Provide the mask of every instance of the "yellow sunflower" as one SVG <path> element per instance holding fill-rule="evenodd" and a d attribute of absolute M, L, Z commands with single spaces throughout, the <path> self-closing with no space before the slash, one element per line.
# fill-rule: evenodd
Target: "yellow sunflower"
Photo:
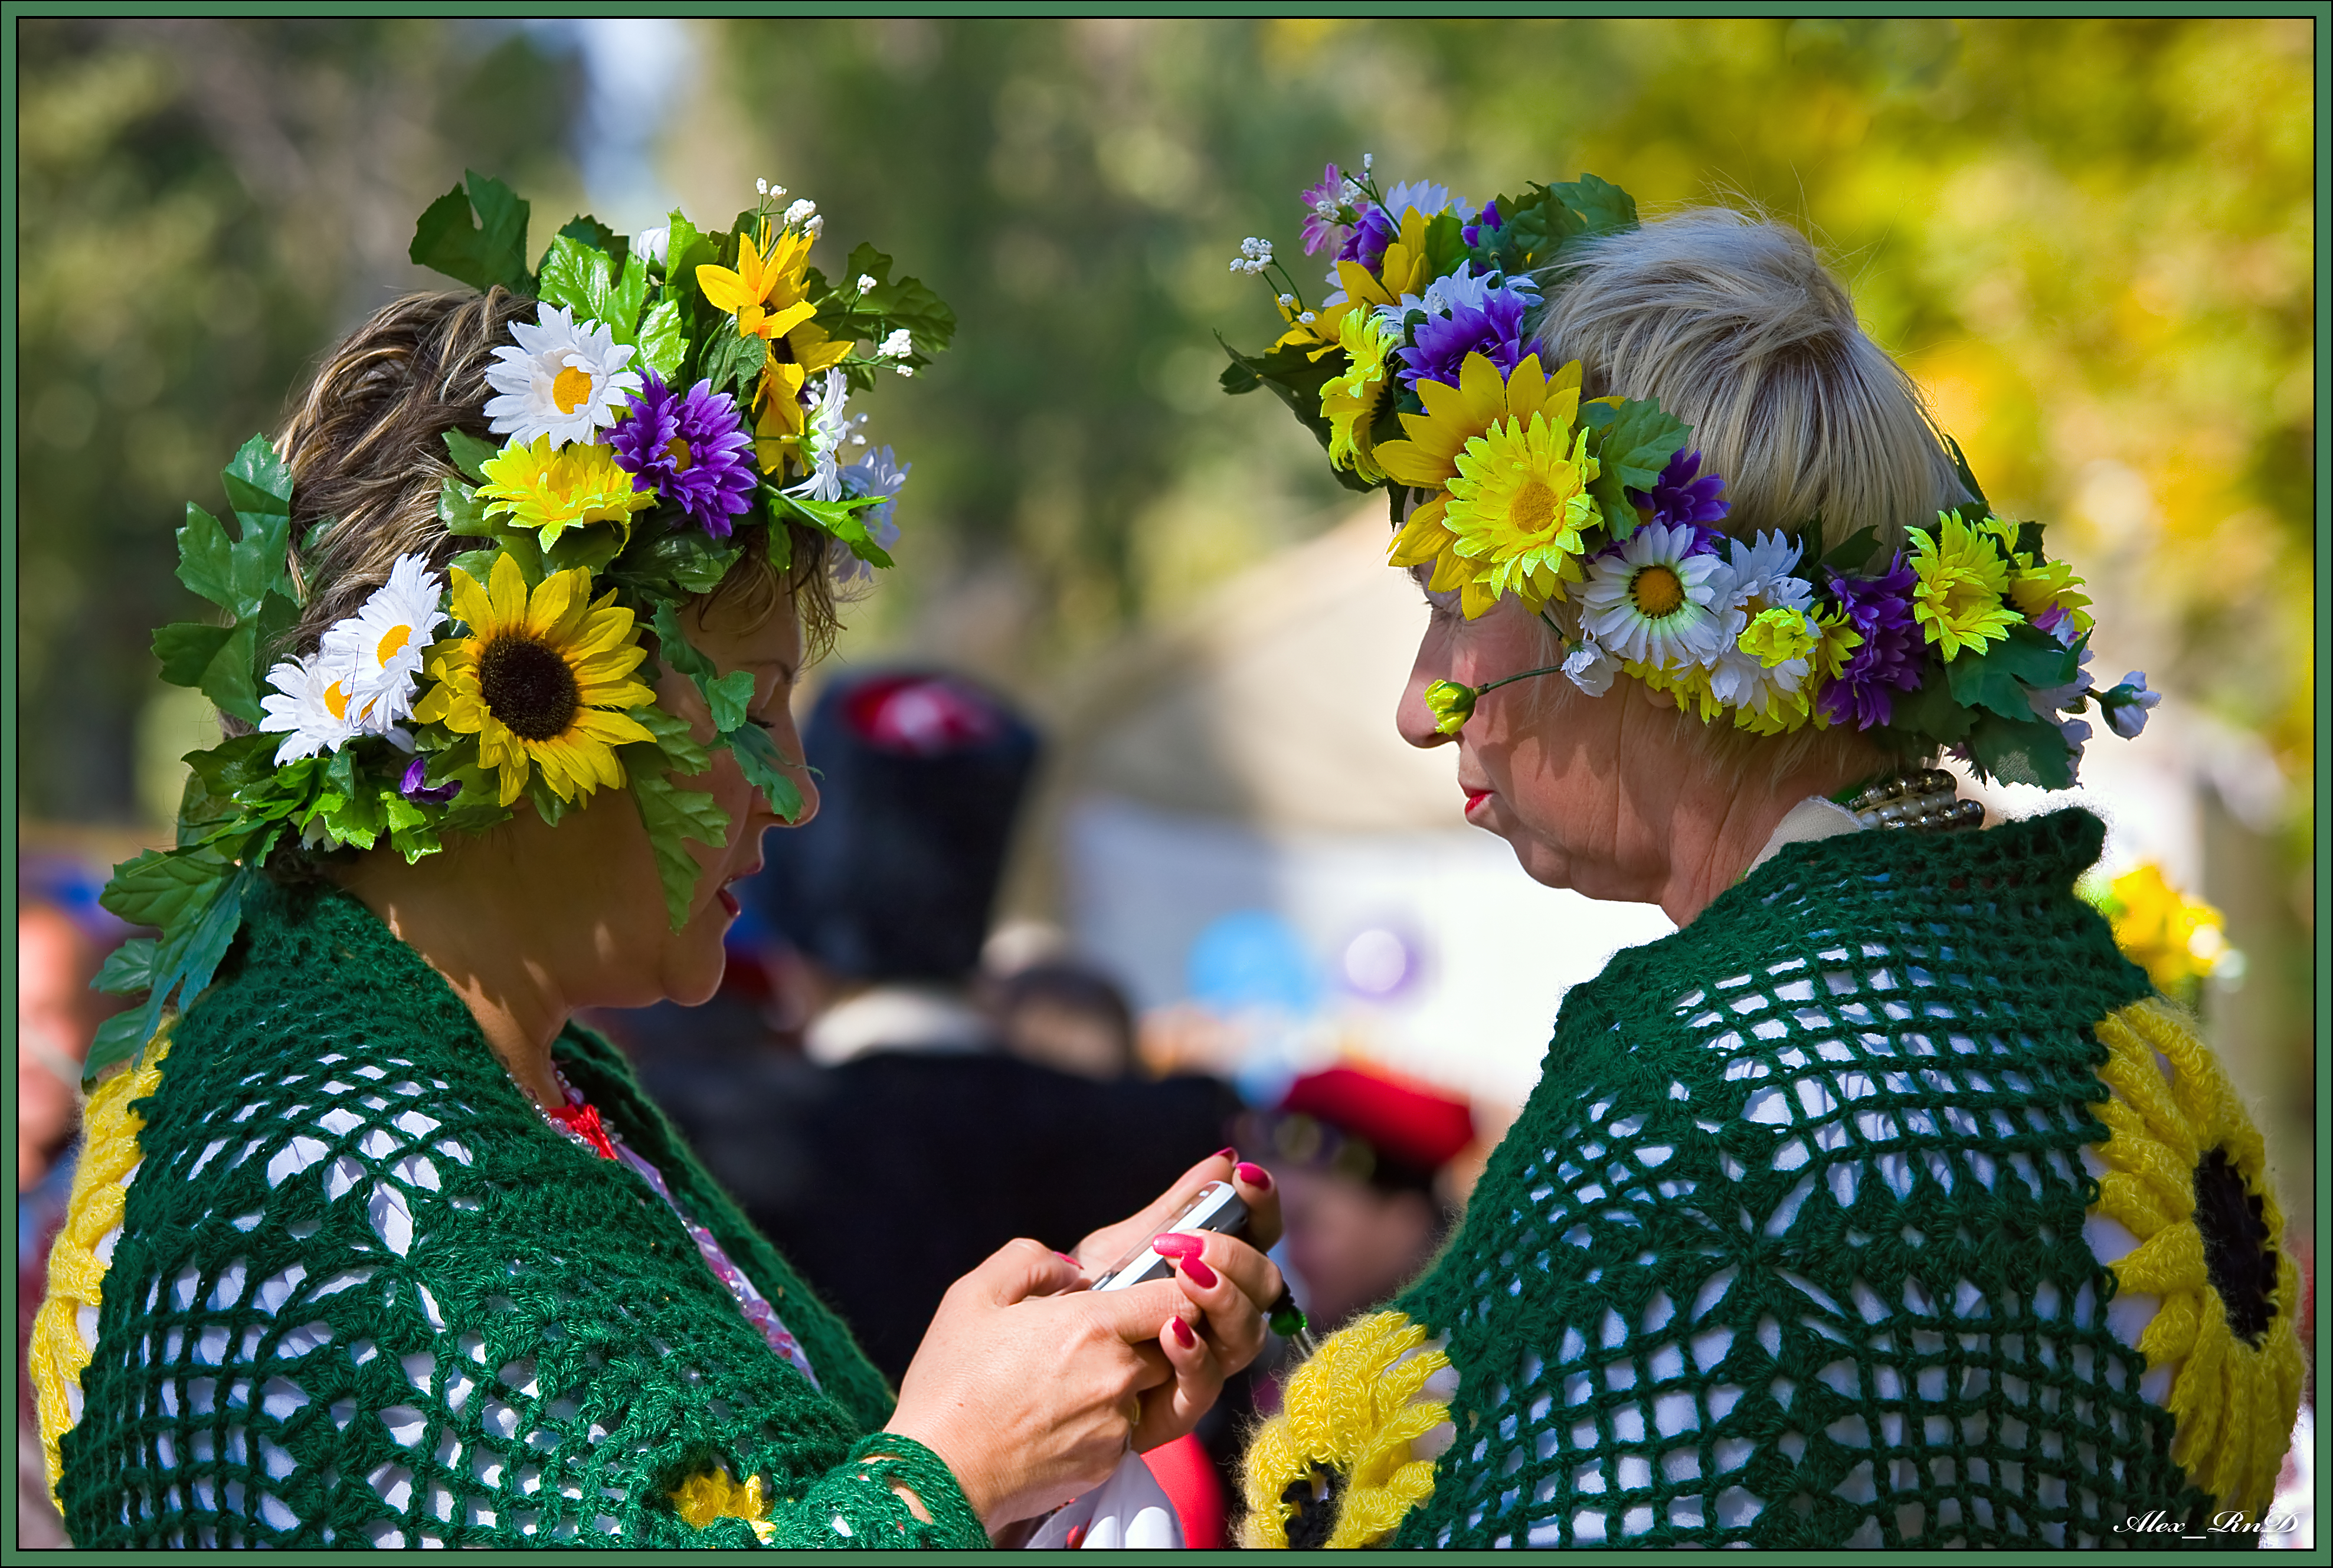
<path fill-rule="evenodd" d="M 655 491 L 635 489 L 634 476 L 619 466 L 610 446 L 577 442 L 554 449 L 547 434 L 528 446 L 513 443 L 481 467 L 486 482 L 476 492 L 487 514 L 507 515 L 519 524 L 537 530 L 541 544 L 548 549 L 566 529 L 608 520 L 623 524 L 628 538 L 630 515 L 656 503 Z"/>
<path fill-rule="evenodd" d="M 414 718 L 479 736 L 481 764 L 499 770 L 499 803 L 507 807 L 524 791 L 532 767 L 539 765 L 545 783 L 562 801 L 587 795 L 600 784 L 620 788 L 626 778 L 613 746 L 655 737 L 622 710 L 653 703 L 651 688 L 629 677 L 645 658 L 632 611 L 614 606 L 615 591 L 590 601 L 590 574 L 581 567 L 551 574 L 530 592 L 518 565 L 506 553 L 496 558 L 485 589 L 458 566 L 450 571 L 451 604 L 469 633 L 433 647 L 429 672 L 437 682 L 414 707 Z"/>
<path fill-rule="evenodd" d="M 1916 584 L 1913 611 L 1929 642 L 1940 647 L 1947 662 L 1966 648 L 1982 653 L 1989 641 L 2001 640 L 2019 620 L 2016 611 L 2002 603 L 2010 571 L 1986 533 L 1964 524 L 1957 512 L 1940 513 L 1936 531 L 1910 530 Z"/>
<path fill-rule="evenodd" d="M 1425 412 L 1400 416 L 1408 438 L 1384 443 L 1376 449 L 1376 460 L 1393 482 L 1437 494 L 1417 507 L 1392 544 L 1388 558 L 1397 566 L 1434 565 L 1430 587 L 1437 592 L 1462 591 L 1462 609 L 1469 619 L 1482 615 L 1495 603 L 1502 590 L 1493 584 L 1493 567 L 1464 555 L 1448 513 L 1454 497 L 1445 487 L 1459 473 L 1459 457 L 1474 439 L 1506 421 L 1526 428 L 1534 416 L 1544 415 L 1551 431 L 1558 423 L 1568 430 L 1578 409 L 1580 367 L 1577 361 L 1550 378 L 1535 355 L 1527 356 L 1503 379 L 1494 362 L 1481 354 L 1470 354 L 1462 365 L 1458 387 L 1422 379 L 1416 385 Z"/>
<path fill-rule="evenodd" d="M 2297 1265 L 2281 1246 L 2285 1222 L 2265 1169 L 2263 1141 L 2210 1052 L 2171 1003 L 2151 997 L 2111 1014 L 2095 1031 L 2110 1055 L 2098 1075 L 2112 1095 L 2095 1111 L 2110 1135 L 2092 1151 L 2105 1166 L 2095 1211 L 2118 1222 L 2138 1239 L 2136 1248 L 2110 1265 L 2123 1292 L 2156 1295 L 2161 1304 L 2137 1346 L 2149 1367 L 2174 1366 L 2168 1406 L 2176 1422 L 2172 1456 L 2221 1508 L 2257 1515 L 2269 1505 L 2297 1411 L 2304 1369 L 2295 1326 L 2300 1285 Z"/>
<path fill-rule="evenodd" d="M 1387 355 L 1397 340 L 1395 331 L 1385 326 L 1372 311 L 1356 311 L 1344 315 L 1339 338 L 1349 357 L 1349 370 L 1322 386 L 1320 410 L 1331 428 L 1329 453 L 1332 464 L 1373 482 L 1385 476 L 1373 454 L 1370 431 L 1387 387 Z"/>

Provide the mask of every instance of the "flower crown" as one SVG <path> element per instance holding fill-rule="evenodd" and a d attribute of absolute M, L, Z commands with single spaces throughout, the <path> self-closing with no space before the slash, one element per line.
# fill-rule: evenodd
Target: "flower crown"
<path fill-rule="evenodd" d="M 1426 694 L 1445 734 L 1459 730 L 1484 692 L 1511 681 L 1560 672 L 1597 696 L 1622 671 L 1667 693 L 1702 717 L 1767 735 L 1839 724 L 1888 732 L 1912 748 L 1943 745 L 1987 777 L 2069 788 L 2090 726 L 2073 716 L 2092 701 L 2118 736 L 2136 736 L 2159 697 L 2137 673 L 2098 691 L 2087 670 L 2091 619 L 2079 577 L 2043 553 L 2041 524 L 1996 518 L 1954 445 L 1969 503 L 1908 534 L 1911 550 L 1871 570 L 1877 531 L 1867 526 L 1825 550 L 1821 519 L 1740 540 L 1712 528 L 1729 511 L 1722 476 L 1704 471 L 1688 427 L 1652 399 L 1581 399 L 1581 364 L 1548 369 L 1531 345 L 1548 293 L 1563 286 L 1566 254 L 1580 241 L 1638 226 L 1633 198 L 1594 175 L 1473 207 L 1441 186 L 1419 181 L 1379 190 L 1367 156 L 1356 176 L 1331 166 L 1305 195 L 1304 253 L 1333 252 L 1330 294 L 1312 306 L 1263 238 L 1246 239 L 1231 270 L 1269 279 L 1285 332 L 1263 355 L 1230 354 L 1221 384 L 1236 395 L 1267 385 L 1322 442 L 1339 481 L 1352 489 L 1388 488 L 1398 529 L 1388 553 L 1397 566 L 1431 569 L 1429 591 L 1453 594 L 1469 619 L 1512 596 L 1548 620 L 1566 645 L 1562 663 L 1472 687 L 1439 680 Z"/>
<path fill-rule="evenodd" d="M 208 984 L 239 927 L 243 897 L 278 845 L 393 847 L 412 861 L 531 806 L 549 824 L 600 787 L 629 788 L 649 836 L 672 928 L 684 925 L 698 871 L 684 841 L 721 843 L 728 820 L 709 792 L 684 787 L 724 747 L 784 819 L 802 806 L 768 733 L 748 719 L 753 676 L 725 676 L 684 638 L 678 611 L 718 584 L 755 537 L 780 571 L 792 565 L 788 523 L 825 534 L 826 567 L 845 581 L 890 564 L 896 498 L 907 471 L 887 447 L 867 452 L 849 400 L 882 370 L 910 377 L 953 337 L 953 313 L 872 245 L 859 245 L 833 284 L 807 261 L 824 224 L 814 205 L 760 180 L 758 203 L 725 231 L 701 231 L 680 214 L 629 241 L 587 216 L 564 226 L 533 274 L 526 267 L 528 205 L 500 182 L 471 174 L 418 219 L 411 259 L 482 290 L 498 284 L 539 304 L 494 352 L 485 416 L 500 446 L 451 429 L 437 515 L 448 534 L 474 543 L 441 577 L 423 553 L 404 554 L 356 612 L 327 628 L 314 654 L 266 662 L 307 598 L 289 555 L 292 486 L 286 462 L 254 435 L 223 474 L 239 536 L 196 505 L 178 533 L 180 581 L 225 611 L 225 622 L 165 625 L 153 640 L 166 681 L 194 688 L 254 730 L 192 755 L 173 847 L 119 865 L 101 901 L 122 919 L 161 930 L 125 944 L 107 964 L 98 987 L 148 999 L 107 1022 L 88 1058 L 90 1076 L 140 1050 L 174 995 L 186 1005 Z M 715 732 L 709 746 L 656 701 L 642 631 L 705 697 Z M 323 519 L 301 544 L 312 553 L 337 524 Z"/>

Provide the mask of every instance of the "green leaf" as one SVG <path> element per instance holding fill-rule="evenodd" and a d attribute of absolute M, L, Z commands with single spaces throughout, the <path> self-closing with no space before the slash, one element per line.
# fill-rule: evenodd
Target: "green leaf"
<path fill-rule="evenodd" d="M 761 791 L 774 813 L 790 825 L 801 819 L 804 804 L 801 793 L 782 770 L 783 763 L 768 731 L 749 723 L 725 734 L 720 739 L 728 746 L 748 783 Z"/>
<path fill-rule="evenodd" d="M 1979 515 L 1990 515 L 1990 505 L 1970 467 L 1962 449 L 1956 440 L 1947 434 L 1944 438 L 1953 453 L 1958 476 L 1968 495 L 1973 497 Z M 1964 516 L 1964 521 L 1972 520 Z"/>
<path fill-rule="evenodd" d="M 1634 201 L 1626 191 L 1589 173 L 1583 173 L 1579 180 L 1551 187 L 1549 192 L 1580 220 L 1581 232 L 1591 235 L 1621 231 L 1638 227 L 1638 216 Z"/>
<path fill-rule="evenodd" d="M 150 989 L 155 980 L 154 966 L 158 943 L 154 938 L 131 937 L 109 955 L 91 985 L 91 989 L 113 995 L 132 996 Z"/>
<path fill-rule="evenodd" d="M 1894 695 L 1889 728 L 1947 744 L 1959 741 L 1967 735 L 1977 716 L 1957 701 L 1934 659 L 1924 662 L 1922 687 L 1912 692 Z"/>
<path fill-rule="evenodd" d="M 1340 349 L 1330 351 L 1315 361 L 1309 351 L 1292 345 L 1272 350 L 1260 356 L 1247 356 L 1232 348 L 1217 334 L 1218 340 L 1242 378 L 1254 379 L 1237 386 L 1233 371 L 1227 370 L 1222 380 L 1227 391 L 1252 390 L 1255 385 L 1266 386 L 1295 414 L 1326 450 L 1330 441 L 1330 427 L 1320 410 L 1321 386 L 1348 369 L 1349 356 Z M 1366 492 L 1378 486 L 1342 468 L 1331 470 L 1343 487 Z"/>
<path fill-rule="evenodd" d="M 195 622 L 173 622 L 158 629 L 152 639 L 152 651 L 161 665 L 161 677 L 166 682 L 181 687 L 200 688 L 205 684 L 211 665 L 238 630 L 232 626 L 216 626 Z"/>
<path fill-rule="evenodd" d="M 485 483 L 484 463 L 498 456 L 503 448 L 498 445 L 472 436 L 457 428 L 449 428 L 443 433 L 443 441 L 456 467 L 473 486 Z M 443 495 L 441 490 L 440 518 L 445 517 Z"/>
<path fill-rule="evenodd" d="M 530 206 L 500 181 L 466 170 L 466 189 L 461 184 L 432 203 L 420 217 L 408 254 L 411 260 L 483 291 L 498 284 L 522 294 L 532 294 L 534 286 L 526 262 L 526 232 Z"/>
<path fill-rule="evenodd" d="M 595 216 L 589 215 L 579 215 L 562 226 L 557 234 L 581 243 L 615 259 L 620 259 L 628 248 L 625 240 Z"/>
<path fill-rule="evenodd" d="M 2059 791 L 2072 785 L 2074 755 L 2056 725 L 2032 717 L 2030 713 L 2022 722 L 1991 712 L 1979 715 L 1966 742 L 1980 776 Z"/>
<path fill-rule="evenodd" d="M 2079 659 L 2077 652 L 2028 626 L 2019 624 L 1980 653 L 1963 652 L 1944 666 L 1953 697 L 1963 706 L 1986 709 L 2011 721 L 2023 722 L 2035 719 L 2028 692 L 2066 685 L 2075 679 Z"/>
<path fill-rule="evenodd" d="M 254 598 L 273 585 L 283 568 L 283 556 L 288 542 L 293 484 L 289 467 L 263 436 L 255 434 L 246 439 L 222 476 L 228 499 L 241 526 L 244 545 L 250 548 L 251 559 L 267 571 L 240 575 L 245 595 Z"/>
<path fill-rule="evenodd" d="M 213 627 L 187 622 L 169 623 L 157 630 L 151 649 L 162 666 L 162 678 L 170 684 L 197 688 L 219 708 L 254 726 L 264 718 L 253 670 L 259 626 L 256 620 L 246 620 L 232 627 Z"/>
<path fill-rule="evenodd" d="M 1425 235 L 1425 250 L 1430 275 L 1437 279 L 1454 271 L 1469 252 L 1462 234 L 1467 217 L 1455 210 L 1445 210 L 1428 222 Z"/>
<path fill-rule="evenodd" d="M 752 702 L 754 682 L 751 671 L 738 670 L 705 684 L 704 688 L 714 726 L 718 732 L 726 733 L 744 724 Z"/>
<path fill-rule="evenodd" d="M 627 529 L 620 524 L 606 522 L 567 528 L 549 549 L 542 553 L 547 570 L 562 571 L 581 566 L 589 570 L 595 578 L 615 559 L 626 543 Z"/>
<path fill-rule="evenodd" d="M 631 792 L 656 861 L 671 928 L 677 930 L 686 924 L 702 870 L 685 845 L 692 838 L 717 850 L 725 845 L 729 819 L 710 793 L 681 790 L 675 785 L 653 747 L 636 746 L 622 748 L 626 754 L 647 754 L 636 761 L 627 755 L 627 772 Z"/>
<path fill-rule="evenodd" d="M 725 578 L 742 547 L 734 544 L 722 544 L 693 527 L 656 534 L 636 529 L 632 544 L 619 556 L 611 572 L 618 582 L 664 598 L 688 597 L 712 591 Z"/>
<path fill-rule="evenodd" d="M 381 798 L 386 812 L 392 844 L 409 864 L 430 853 L 438 852 L 442 848 L 442 839 L 438 829 L 431 825 L 426 812 L 399 794 L 386 792 Z"/>
<path fill-rule="evenodd" d="M 698 371 L 699 378 L 711 380 L 713 390 L 728 392 L 736 398 L 741 411 L 750 408 L 754 386 L 768 359 L 770 347 L 762 339 L 739 333 L 731 325 L 715 331 L 709 337 Z"/>
<path fill-rule="evenodd" d="M 640 361 L 662 377 L 669 380 L 680 370 L 687 345 L 682 330 L 679 303 L 667 297 L 648 312 L 638 326 L 637 340 Z"/>
<path fill-rule="evenodd" d="M 822 502 L 792 495 L 770 486 L 763 490 L 776 514 L 793 516 L 844 543 L 857 557 L 882 569 L 894 564 L 887 552 L 877 543 L 857 514 L 881 504 L 882 496 L 850 497 L 832 502 Z"/>
<path fill-rule="evenodd" d="M 684 774 L 699 774 L 711 765 L 707 749 L 697 743 L 688 721 L 660 707 L 651 706 L 629 710 L 631 716 L 653 735 L 667 766 Z"/>
<path fill-rule="evenodd" d="M 189 591 L 231 611 L 235 609 L 233 571 L 233 546 L 219 521 L 197 504 L 187 503 L 187 520 L 176 534 L 179 549 L 178 579 Z"/>
<path fill-rule="evenodd" d="M 83 1063 L 82 1084 L 85 1090 L 93 1086 L 105 1071 L 139 1055 L 152 1032 L 147 1022 L 149 1013 L 149 1007 L 134 1007 L 110 1015 L 98 1028 Z"/>
<path fill-rule="evenodd" d="M 1562 242 L 1581 231 L 1582 221 L 1553 190 L 1534 183 L 1528 195 L 1518 198 L 1500 198 L 1503 222 L 1498 236 L 1503 270 L 1511 275 L 1527 273 L 1551 259 Z"/>
<path fill-rule="evenodd" d="M 583 243 L 564 231 L 554 237 L 542 265 L 537 293 L 543 302 L 571 311 L 577 322 L 599 321 L 613 329 L 617 323 L 606 320 L 602 313 L 612 290 L 613 261 L 605 251 Z M 633 323 L 622 322 L 626 340 Z"/>
<path fill-rule="evenodd" d="M 660 656 L 665 663 L 696 684 L 702 691 L 715 676 L 715 668 L 711 660 L 689 643 L 679 623 L 676 606 L 669 602 L 660 602 L 650 618 L 650 624 L 658 640 Z"/>
<path fill-rule="evenodd" d="M 1614 540 L 1626 539 L 1636 528 L 1636 509 L 1624 492 L 1650 490 L 1666 464 L 1690 438 L 1691 426 L 1661 409 L 1656 399 L 1629 400 L 1618 406 L 1611 419 L 1590 442 L 1601 467 L 1589 489 L 1600 506 Z"/>
<path fill-rule="evenodd" d="M 1820 564 L 1845 574 L 1860 572 L 1869 563 L 1878 538 L 1877 527 L 1867 526 L 1859 530 L 1821 556 Z"/>

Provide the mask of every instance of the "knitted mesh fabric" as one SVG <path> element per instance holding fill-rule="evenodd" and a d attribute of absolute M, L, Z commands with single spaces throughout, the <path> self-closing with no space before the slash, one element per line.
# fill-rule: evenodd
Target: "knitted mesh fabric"
<path fill-rule="evenodd" d="M 2084 1244 L 2085 1209 L 2097 1195 L 2079 1152 L 2105 1136 L 2096 1022 L 2149 989 L 2070 886 L 2102 842 L 2096 818 L 2063 812 L 1975 833 L 1867 832 L 1791 846 L 1675 935 L 1626 953 L 1565 998 L 1540 1083 L 1476 1187 L 1461 1230 L 1430 1272 L 1394 1304 L 1442 1332 L 1462 1379 L 1433 1494 L 1393 1536 L 1402 1545 L 1727 1544 L 1791 1547 L 2132 1543 L 2112 1526 L 2154 1508 L 2194 1519 L 2212 1505 L 2170 1457 L 2173 1418 L 2139 1392 L 2146 1361 L 2108 1330 L 2114 1277 Z"/>
<path fill-rule="evenodd" d="M 843 1327 L 718 1192 L 604 1041 L 571 1028 L 556 1048 L 567 1074 L 763 1291 L 804 1346 L 826 1389 L 818 1392 L 748 1325 L 672 1213 L 631 1171 L 577 1147 L 545 1124 L 488 1051 L 467 1009 L 434 971 L 351 898 L 265 889 L 246 904 L 246 928 L 218 982 L 178 1025 L 158 1092 L 139 1103 L 142 1158 L 104 1283 L 81 1421 L 62 1438 L 61 1496 L 72 1537 L 80 1546 L 619 1544 L 637 1547 L 756 1543 L 747 1520 L 725 1517 L 700 1532 L 675 1513 L 673 1489 L 710 1472 L 761 1479 L 772 1545 L 983 1545 L 987 1540 L 942 1464 L 910 1442 L 876 1436 L 892 1397 Z M 936 1521 L 917 1523 L 884 1477 L 910 1478 Z"/>

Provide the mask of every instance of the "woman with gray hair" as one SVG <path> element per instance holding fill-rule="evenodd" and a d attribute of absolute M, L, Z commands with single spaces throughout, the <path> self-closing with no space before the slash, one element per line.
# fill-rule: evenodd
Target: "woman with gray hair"
<path fill-rule="evenodd" d="M 1286 334 L 1225 376 L 1234 392 L 1268 382 L 1317 431 L 1347 483 L 1392 492 L 1395 562 L 1420 578 L 1429 619 L 1396 721 L 1413 745 L 1453 748 L 1466 820 L 1507 840 L 1534 879 L 1598 898 L 1659 902 L 1679 927 L 1566 995 L 1537 1088 L 1487 1167 L 1454 1242 L 1392 1305 L 1331 1337 L 1297 1373 L 1247 1458 L 1245 1538 L 1253 1545 L 2076 1545 L 2154 1530 L 2258 1529 L 2297 1409 L 2299 1284 L 2257 1134 L 2188 1016 L 2156 994 L 2071 885 L 2099 851 L 2102 824 L 2078 808 L 1991 826 L 1935 763 L 1947 748 L 1979 775 L 2068 787 L 2096 706 L 2117 734 L 2135 734 L 2155 700 L 2138 674 L 2102 691 L 2088 677 L 2088 599 L 2033 524 L 1997 517 L 1907 377 L 1858 327 L 1848 294 L 1796 231 L 1729 211 L 1694 210 L 1641 226 L 1627 194 L 1592 177 L 1474 208 L 1422 182 L 1379 190 L 1365 168 L 1309 191 L 1308 249 L 1336 248 L 1335 292 L 1312 307 L 1260 240 L 1234 266 L 1273 277 Z"/>

